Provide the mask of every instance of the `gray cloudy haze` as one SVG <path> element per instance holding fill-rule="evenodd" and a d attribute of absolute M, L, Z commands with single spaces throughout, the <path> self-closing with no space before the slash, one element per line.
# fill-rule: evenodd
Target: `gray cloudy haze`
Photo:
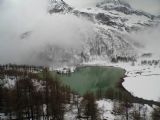
<path fill-rule="evenodd" d="M 88 22 L 78 18 L 72 15 L 59 15 L 57 14 L 51 15 L 47 13 L 47 4 L 46 0 L 29 0 L 25 1 L 17 0 L 5 0 L 1 6 L 0 17 L 0 63 L 16 63 L 35 64 L 39 62 L 36 55 L 41 52 L 43 52 L 44 47 L 47 45 L 58 45 L 63 47 L 65 44 L 65 47 L 70 46 L 72 46 L 78 48 L 75 46 L 79 45 L 82 38 L 82 34 L 84 37 L 92 33 L 92 27 L 91 23 Z M 31 35 L 25 39 L 21 39 L 21 37 L 20 37 L 23 33 L 27 32 L 30 31 Z"/>
<path fill-rule="evenodd" d="M 82 35 L 86 40 L 88 36 L 93 36 L 93 25 L 89 22 L 78 18 L 72 15 L 59 15 L 57 14 L 53 15 L 49 15 L 46 10 L 47 10 L 47 0 L 0 0 L 0 64 L 11 63 L 30 64 L 34 64 L 39 62 L 36 56 L 38 52 L 42 51 L 46 44 L 52 45 L 53 44 L 57 44 L 63 46 L 72 46 L 76 48 L 81 44 Z M 136 0 L 131 0 L 131 4 L 132 2 L 135 7 L 145 10 L 148 6 L 144 4 L 149 4 L 151 5 L 148 11 L 156 13 L 158 8 L 157 5 L 159 2 L 159 0 L 152 0 L 152 6 L 149 1 L 150 0 L 145 0 L 147 2 L 143 4 L 142 0 L 137 0 L 141 2 L 133 2 Z M 69 4 L 80 8 L 85 7 L 90 7 L 96 4 L 97 0 L 64 0 Z M 29 36 L 28 39 L 21 39 L 20 36 L 24 33 L 29 31 L 34 34 Z M 156 40 L 160 37 L 156 35 Z M 147 35 L 148 34 L 144 33 L 146 39 Z M 140 40 L 141 38 L 136 37 Z"/>

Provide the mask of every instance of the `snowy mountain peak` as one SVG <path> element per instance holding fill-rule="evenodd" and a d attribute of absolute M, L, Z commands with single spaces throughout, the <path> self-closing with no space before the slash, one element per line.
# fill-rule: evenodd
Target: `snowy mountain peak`
<path fill-rule="evenodd" d="M 70 12 L 73 8 L 71 7 L 62 0 L 49 0 L 48 10 L 50 14 L 54 13 L 58 13 L 63 12 L 61 13 L 66 13 Z"/>
<path fill-rule="evenodd" d="M 96 5 L 96 7 L 100 8 L 104 10 L 110 11 L 114 11 L 112 10 L 119 12 L 129 15 L 136 14 L 134 15 L 139 15 L 148 17 L 149 18 L 153 18 L 154 16 L 150 14 L 143 11 L 139 11 L 132 8 L 129 3 L 125 2 L 121 0 L 106 0 L 102 2 L 101 2 Z"/>
<path fill-rule="evenodd" d="M 49 0 L 49 3 L 52 4 L 63 4 L 65 2 L 62 0 Z"/>
<path fill-rule="evenodd" d="M 132 7 L 127 3 L 123 1 L 117 0 L 106 0 L 97 4 L 97 7 L 101 7 L 107 9 L 115 8 L 116 7 L 121 7 L 119 6 L 123 7 L 121 6 L 125 7 L 130 8 Z"/>

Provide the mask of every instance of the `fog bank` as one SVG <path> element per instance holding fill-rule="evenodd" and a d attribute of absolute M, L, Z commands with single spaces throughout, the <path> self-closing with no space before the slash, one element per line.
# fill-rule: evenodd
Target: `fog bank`
<path fill-rule="evenodd" d="M 144 47 L 140 50 L 143 52 L 150 52 L 156 55 L 160 56 L 160 51 L 159 46 L 160 48 L 159 44 L 160 46 L 160 25 L 156 25 L 158 26 L 151 27 L 142 31 L 139 31 L 131 34 L 130 37 L 137 42 L 138 42 Z"/>
<path fill-rule="evenodd" d="M 58 46 L 64 48 L 71 48 L 80 49 L 82 40 L 88 39 L 89 36 L 92 36 L 93 32 L 93 25 L 87 21 L 72 15 L 61 15 L 57 14 L 51 15 L 47 13 L 47 0 L 29 0 L 25 1 L 17 0 L 7 0 L 2 2 L 0 14 L 1 14 L 0 19 L 0 64 L 12 63 L 23 64 L 45 64 L 46 61 L 42 61 L 38 58 L 38 54 L 44 51 L 44 50 L 47 45 L 54 46 Z"/>

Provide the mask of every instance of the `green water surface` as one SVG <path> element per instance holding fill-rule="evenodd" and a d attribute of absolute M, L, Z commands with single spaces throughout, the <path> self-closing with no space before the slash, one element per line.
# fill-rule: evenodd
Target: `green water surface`
<path fill-rule="evenodd" d="M 70 86 L 71 89 L 77 92 L 82 95 L 87 92 L 94 92 L 94 93 L 99 89 L 100 89 L 104 92 L 105 91 L 109 88 L 115 88 L 117 84 L 124 75 L 125 71 L 123 69 L 114 67 L 107 67 L 93 66 L 89 66 L 87 67 L 83 67 L 77 68 L 75 72 L 68 75 L 58 75 L 59 79 L 61 80 L 63 84 Z"/>

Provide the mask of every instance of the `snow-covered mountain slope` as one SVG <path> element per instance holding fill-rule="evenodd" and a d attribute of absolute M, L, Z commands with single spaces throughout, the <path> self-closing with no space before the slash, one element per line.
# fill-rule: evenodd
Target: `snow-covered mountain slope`
<path fill-rule="evenodd" d="M 123 30 L 122 28 L 127 31 L 132 30 L 130 29 L 132 28 L 136 28 L 149 25 L 148 26 L 153 24 L 153 19 L 154 21 L 155 16 L 145 12 L 141 11 L 135 10 L 127 3 L 117 0 L 107 0 L 103 2 L 97 4 L 97 6 L 93 8 L 82 9 L 78 9 L 71 7 L 66 3 L 62 0 L 50 0 L 49 8 L 48 9 L 51 14 L 59 12 L 60 13 L 64 13 L 73 14 L 79 16 L 85 17 L 92 21 L 96 23 L 99 22 L 104 25 L 111 26 L 115 28 L 119 28 L 121 32 Z M 131 28 L 127 28 L 130 27 L 132 27 Z"/>
<path fill-rule="evenodd" d="M 130 33 L 142 30 L 148 28 L 146 27 L 151 27 L 156 26 L 159 22 L 159 18 L 146 12 L 135 10 L 127 3 L 116 0 L 107 0 L 103 2 L 97 4 L 97 6 L 93 8 L 79 9 L 74 8 L 70 6 L 62 0 L 50 0 L 49 4 L 48 11 L 51 15 L 56 14 L 74 15 L 83 20 L 91 22 L 94 26 L 93 30 L 94 32 L 93 36 L 83 37 L 86 35 L 82 34 L 82 38 L 81 44 L 82 43 L 78 49 L 72 48 L 72 46 L 69 48 L 53 46 L 52 45 L 48 46 L 45 50 L 41 52 L 39 56 L 43 58 L 51 63 L 58 64 L 78 64 L 85 61 L 91 61 L 97 59 L 102 59 L 105 61 L 110 61 L 114 58 L 120 57 L 125 58 L 131 60 L 135 60 L 137 57 L 137 49 L 142 45 L 136 41 L 132 40 L 129 36 Z"/>
<path fill-rule="evenodd" d="M 73 8 L 71 7 L 62 0 L 49 0 L 48 11 L 50 14 L 55 13 L 61 12 L 65 13 L 69 12 L 73 10 Z"/>

